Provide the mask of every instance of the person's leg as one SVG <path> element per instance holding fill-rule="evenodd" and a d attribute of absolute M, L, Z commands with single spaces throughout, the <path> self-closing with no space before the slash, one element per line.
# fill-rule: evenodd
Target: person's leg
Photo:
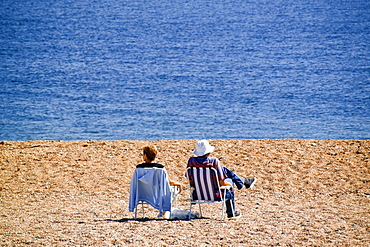
<path fill-rule="evenodd" d="M 234 191 L 228 191 L 226 194 L 226 212 L 228 216 L 233 215 L 234 212 L 236 212 L 236 209 L 234 195 Z"/>
<path fill-rule="evenodd" d="M 226 174 L 227 178 L 230 178 L 232 181 L 236 186 L 239 190 L 242 189 L 245 184 L 244 183 L 245 179 L 240 177 L 232 171 L 229 169 L 223 166 L 222 169 L 225 174 Z"/>
<path fill-rule="evenodd" d="M 243 188 L 244 185 L 247 188 L 252 188 L 257 180 L 257 178 L 250 178 L 252 179 L 246 178 L 242 178 L 229 169 L 223 166 L 222 169 L 226 175 L 228 179 L 229 177 L 239 190 Z"/>
<path fill-rule="evenodd" d="M 236 208 L 235 199 L 235 194 L 234 190 L 231 190 L 227 191 L 225 196 L 226 202 L 225 201 L 226 207 L 226 213 L 228 218 L 238 218 L 242 216 L 241 214 L 237 212 Z M 232 180 L 229 178 L 227 178 L 226 181 L 230 183 L 232 183 Z"/>

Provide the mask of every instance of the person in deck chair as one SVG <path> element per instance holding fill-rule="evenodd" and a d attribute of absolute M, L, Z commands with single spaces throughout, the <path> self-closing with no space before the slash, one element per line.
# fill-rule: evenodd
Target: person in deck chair
<path fill-rule="evenodd" d="M 143 148 L 143 159 L 145 163 L 138 164 L 136 167 L 137 168 L 150 168 L 154 167 L 159 168 L 165 168 L 165 166 L 161 164 L 155 162 L 156 157 L 158 153 L 158 151 L 156 147 L 154 146 L 146 146 L 144 147 Z M 179 191 L 180 194 L 182 190 L 181 185 L 181 184 L 175 181 L 169 180 L 169 182 L 170 186 L 174 186 L 178 187 Z"/>
<path fill-rule="evenodd" d="M 221 186 L 228 185 L 235 185 L 239 190 L 243 188 L 252 188 L 256 182 L 258 178 L 242 178 L 226 167 L 222 166 L 218 158 L 209 156 L 214 151 L 215 147 L 211 146 L 207 140 L 201 140 L 196 143 L 196 149 L 193 153 L 197 156 L 196 157 L 192 157 L 188 160 L 187 167 L 211 167 L 215 168 L 218 174 L 218 178 Z M 229 200 L 226 201 L 226 211 L 228 218 L 237 218 L 241 217 L 241 213 L 236 211 L 234 196 L 234 191 L 230 191 L 227 196 Z M 235 210 L 235 214 L 233 214 L 231 205 Z"/>

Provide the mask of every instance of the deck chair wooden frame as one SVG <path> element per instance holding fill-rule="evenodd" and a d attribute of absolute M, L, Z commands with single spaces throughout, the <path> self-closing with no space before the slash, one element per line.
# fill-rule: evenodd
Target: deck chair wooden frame
<path fill-rule="evenodd" d="M 186 175 L 188 180 L 188 184 L 190 192 L 190 206 L 189 219 L 192 212 L 192 207 L 195 203 L 199 205 L 200 216 L 203 217 L 202 213 L 201 204 L 208 203 L 222 203 L 222 212 L 221 217 L 223 221 L 224 217 L 224 213 L 226 206 L 226 192 L 232 189 L 232 186 L 221 186 L 218 178 L 216 169 L 211 167 L 188 167 L 186 171 Z M 234 208 L 232 208 L 233 212 L 234 215 Z"/>

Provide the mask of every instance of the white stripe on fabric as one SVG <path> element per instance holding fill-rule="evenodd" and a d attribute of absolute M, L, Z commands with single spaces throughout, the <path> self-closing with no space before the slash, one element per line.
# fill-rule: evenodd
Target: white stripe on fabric
<path fill-rule="evenodd" d="M 198 200 L 202 199 L 201 194 L 201 187 L 199 185 L 199 175 L 196 168 L 191 169 L 193 170 L 193 172 L 194 184 L 197 195 L 197 198 Z"/>
<path fill-rule="evenodd" d="M 201 174 L 199 177 L 201 179 L 199 180 L 201 188 L 201 194 L 203 195 L 201 199 L 205 199 L 205 200 L 209 199 L 207 197 L 207 190 L 206 192 L 207 188 L 205 183 L 204 174 L 205 170 L 202 168 L 199 170 Z"/>
<path fill-rule="evenodd" d="M 205 170 L 207 171 L 206 174 L 206 178 L 205 178 L 207 181 L 208 189 L 207 187 L 208 194 L 210 197 L 211 198 L 206 198 L 212 200 L 213 202 L 214 198 L 213 184 L 212 179 L 212 170 L 209 168 Z"/>

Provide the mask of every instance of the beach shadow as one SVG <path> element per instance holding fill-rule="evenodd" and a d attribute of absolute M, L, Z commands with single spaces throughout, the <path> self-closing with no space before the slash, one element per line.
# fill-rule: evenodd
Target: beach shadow
<path fill-rule="evenodd" d="M 157 218 L 149 218 L 143 217 L 145 218 L 135 218 L 137 219 L 131 218 L 113 219 L 106 219 L 102 221 L 110 222 L 114 222 L 123 223 L 133 221 L 143 222 L 156 221 L 190 221 L 206 219 L 211 219 L 207 217 L 199 218 L 194 218 L 190 220 L 188 219 L 175 219 Z"/>

